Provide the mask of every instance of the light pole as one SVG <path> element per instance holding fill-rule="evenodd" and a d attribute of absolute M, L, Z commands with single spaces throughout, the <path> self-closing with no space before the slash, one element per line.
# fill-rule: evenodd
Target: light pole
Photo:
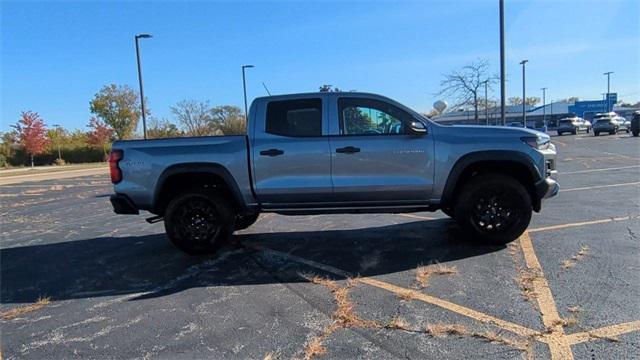
<path fill-rule="evenodd" d="M 255 66 L 253 65 L 242 65 L 242 75 L 243 83 L 244 101 L 245 115 L 245 119 L 247 122 L 248 124 L 248 118 L 247 101 L 245 73 L 245 69 L 248 68 L 252 68 Z"/>
<path fill-rule="evenodd" d="M 146 126 L 146 120 L 145 101 L 143 89 L 143 85 L 141 65 L 140 57 L 139 44 L 139 39 L 144 38 L 150 38 L 153 36 L 149 34 L 139 34 L 135 36 L 136 53 L 138 74 L 141 102 L 141 106 L 143 125 L 143 135 L 144 139 L 147 139 Z"/>
<path fill-rule="evenodd" d="M 524 60 L 520 62 L 520 65 L 522 65 L 522 97 L 523 95 L 522 102 L 522 107 L 523 123 L 523 127 L 527 128 L 526 117 L 526 99 L 525 82 L 526 80 L 525 67 L 528 60 Z"/>
<path fill-rule="evenodd" d="M 62 160 L 61 155 L 60 137 L 61 137 L 60 127 L 62 127 L 58 124 L 53 124 L 52 126 L 56 128 L 56 138 L 58 153 L 58 159 Z"/>
<path fill-rule="evenodd" d="M 502 126 L 506 125 L 505 111 L 506 103 L 506 85 L 505 54 L 505 44 L 504 21 L 504 0 L 499 0 L 499 10 L 500 32 L 500 77 L 501 99 L 501 116 Z"/>
<path fill-rule="evenodd" d="M 541 88 L 541 89 L 543 93 L 543 124 L 546 128 L 547 127 L 546 116 L 546 92 L 547 88 L 545 87 Z"/>
<path fill-rule="evenodd" d="M 607 111 L 605 112 L 609 112 L 611 111 L 610 98 L 610 75 L 614 73 L 615 72 L 610 71 L 608 72 L 604 72 L 606 73 L 602 74 L 607 76 L 607 91 L 606 95 Z"/>

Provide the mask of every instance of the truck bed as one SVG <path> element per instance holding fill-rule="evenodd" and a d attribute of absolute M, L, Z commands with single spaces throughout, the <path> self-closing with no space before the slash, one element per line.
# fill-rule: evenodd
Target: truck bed
<path fill-rule="evenodd" d="M 252 195 L 248 161 L 248 140 L 246 135 L 228 136 L 192 137 L 161 139 L 116 141 L 111 148 L 123 150 L 123 159 L 118 163 L 123 175 L 123 180 L 114 186 L 116 193 L 124 193 L 141 209 L 149 210 L 153 203 L 157 183 L 176 166 L 184 167 L 205 165 L 218 166 L 228 172 L 230 176 L 236 183 L 241 194 L 245 194 L 245 204 L 251 204 L 255 202 Z"/>

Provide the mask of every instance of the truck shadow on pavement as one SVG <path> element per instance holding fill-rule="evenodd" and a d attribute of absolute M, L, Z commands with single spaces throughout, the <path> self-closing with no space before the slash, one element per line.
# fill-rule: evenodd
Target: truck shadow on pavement
<path fill-rule="evenodd" d="M 359 229 L 297 232 L 259 233 L 242 233 L 235 235 L 231 243 L 215 255 L 192 257 L 184 254 L 171 245 L 164 234 L 122 237 L 107 237 L 4 249 L 0 250 L 1 284 L 0 303 L 18 303 L 33 302 L 40 296 L 48 296 L 53 300 L 65 300 L 120 295 L 132 295 L 131 300 L 164 296 L 192 288 L 260 284 L 305 282 L 300 273 L 318 272 L 318 270 L 290 259 L 287 254 L 296 256 L 363 276 L 372 276 L 412 270 L 419 265 L 473 257 L 499 250 L 504 247 L 492 247 L 475 244 L 462 238 L 449 218 Z M 272 249 L 283 256 L 273 256 L 274 252 L 265 252 L 254 246 Z"/>

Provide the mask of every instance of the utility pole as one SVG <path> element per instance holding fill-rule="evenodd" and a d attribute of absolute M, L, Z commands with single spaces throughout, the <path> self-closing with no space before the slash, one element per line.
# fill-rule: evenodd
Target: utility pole
<path fill-rule="evenodd" d="M 505 111 L 506 101 L 506 81 L 505 58 L 505 52 L 504 11 L 504 0 L 499 0 L 499 8 L 500 30 L 500 77 L 501 99 L 501 116 L 502 126 L 506 125 Z"/>
<path fill-rule="evenodd" d="M 56 135 L 58 155 L 58 159 L 62 160 L 61 155 L 61 150 L 60 139 L 61 135 L 60 128 L 61 126 L 58 124 L 53 124 L 52 127 L 53 125 L 56 129 Z"/>
<path fill-rule="evenodd" d="M 248 125 L 248 114 L 247 99 L 246 86 L 245 69 L 248 68 L 252 68 L 255 66 L 253 65 L 242 65 L 242 77 L 243 83 L 244 101 L 245 115 L 245 119 Z"/>
<path fill-rule="evenodd" d="M 522 109 L 523 123 L 523 127 L 527 128 L 526 117 L 526 89 L 525 91 L 526 78 L 525 67 L 528 60 L 524 60 L 520 62 L 520 65 L 522 65 L 522 97 L 523 95 L 522 102 Z"/>
<path fill-rule="evenodd" d="M 608 72 L 604 72 L 606 73 L 602 74 L 607 76 L 607 91 L 606 95 L 607 111 L 605 112 L 609 112 L 613 109 L 611 109 L 610 98 L 610 75 L 614 73 L 615 72 L 610 71 Z"/>
<path fill-rule="evenodd" d="M 147 140 L 146 125 L 146 118 L 145 101 L 143 89 L 142 73 L 139 46 L 139 39 L 144 38 L 150 38 L 153 36 L 149 34 L 139 34 L 135 36 L 136 54 L 137 61 L 138 75 L 140 92 L 141 102 L 141 106 L 143 125 L 143 138 Z"/>
<path fill-rule="evenodd" d="M 543 123 L 545 127 L 547 127 L 546 116 L 546 92 L 547 88 L 545 87 L 540 89 L 543 91 Z"/>
<path fill-rule="evenodd" d="M 488 125 L 488 80 L 486 80 L 484 81 L 485 89 L 485 124 Z"/>

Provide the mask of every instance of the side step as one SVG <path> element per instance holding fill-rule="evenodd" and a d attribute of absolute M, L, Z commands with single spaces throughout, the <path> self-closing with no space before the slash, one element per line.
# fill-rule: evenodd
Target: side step
<path fill-rule="evenodd" d="M 155 216 L 145 219 L 149 224 L 151 224 L 162 221 L 165 218 L 162 216 L 156 215 L 158 216 Z"/>

